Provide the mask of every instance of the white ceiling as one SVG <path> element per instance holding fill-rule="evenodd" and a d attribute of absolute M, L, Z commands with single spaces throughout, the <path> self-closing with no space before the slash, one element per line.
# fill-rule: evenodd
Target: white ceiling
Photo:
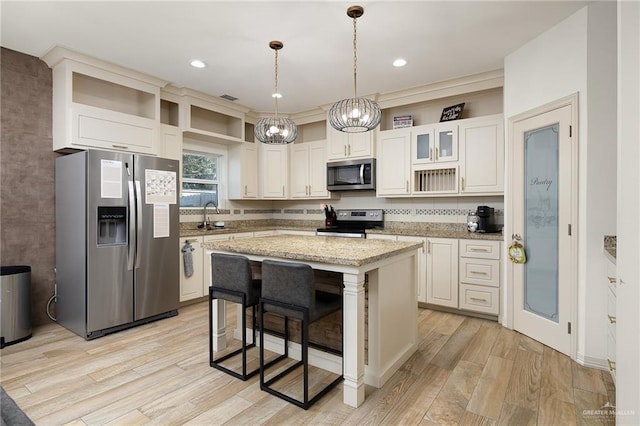
<path fill-rule="evenodd" d="M 279 52 L 279 90 L 284 96 L 279 102 L 280 112 L 303 112 L 353 95 L 352 21 L 345 12 L 353 4 L 363 5 L 366 13 L 357 21 L 358 43 L 358 95 L 386 93 L 458 77 L 502 68 L 505 56 L 585 5 L 585 1 L 349 1 L 238 1 L 104 1 L 40 2 L 3 0 L 1 4 L 1 43 L 3 47 L 40 57 L 56 44 L 164 79 L 179 87 L 184 86 L 216 96 L 227 94 L 239 98 L 236 102 L 259 112 L 273 111 L 274 53 L 268 46 L 270 40 L 282 40 L 285 48 Z M 209 64 L 206 69 L 194 69 L 188 64 L 195 57 Z M 400 56 L 409 62 L 404 68 L 394 68 L 390 63 Z"/>

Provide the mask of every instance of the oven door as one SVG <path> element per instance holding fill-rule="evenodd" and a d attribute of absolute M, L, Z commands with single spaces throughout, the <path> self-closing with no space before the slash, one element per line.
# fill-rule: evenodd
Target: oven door
<path fill-rule="evenodd" d="M 375 159 L 365 159 L 363 160 L 355 160 L 327 163 L 327 189 L 331 191 L 342 190 L 371 190 L 375 189 Z"/>

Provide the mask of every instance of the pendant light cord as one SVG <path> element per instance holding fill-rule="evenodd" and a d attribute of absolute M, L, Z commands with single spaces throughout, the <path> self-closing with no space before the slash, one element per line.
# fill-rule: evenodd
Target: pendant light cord
<path fill-rule="evenodd" d="M 275 53 L 275 81 L 274 88 L 275 110 L 275 117 L 277 120 L 278 116 L 278 99 L 279 95 L 278 88 L 278 49 L 274 49 Z"/>
<path fill-rule="evenodd" d="M 357 30 L 356 21 L 357 19 L 354 15 L 353 20 L 353 49 L 354 53 L 353 57 L 354 65 L 354 98 L 357 98 Z"/>

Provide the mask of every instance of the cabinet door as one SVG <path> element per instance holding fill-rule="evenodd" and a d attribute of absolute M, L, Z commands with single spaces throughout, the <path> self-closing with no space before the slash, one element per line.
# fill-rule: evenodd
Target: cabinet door
<path fill-rule="evenodd" d="M 441 123 L 436 126 L 434 131 L 435 141 L 435 156 L 434 161 L 439 162 L 454 161 L 458 161 L 458 128 L 457 124 L 449 123 Z"/>
<path fill-rule="evenodd" d="M 326 142 L 325 140 L 309 143 L 309 196 L 314 197 L 329 197 L 329 192 L 327 189 L 327 177 Z"/>
<path fill-rule="evenodd" d="M 306 198 L 309 194 L 309 148 L 308 144 L 292 144 L 290 152 L 290 185 L 291 197 L 296 198 Z"/>
<path fill-rule="evenodd" d="M 406 195 L 410 194 L 410 167 L 409 160 L 411 140 L 411 131 L 408 129 L 397 129 L 378 133 L 378 150 L 379 156 L 377 160 L 377 173 L 376 194 L 379 196 L 394 195 Z"/>
<path fill-rule="evenodd" d="M 454 239 L 427 238 L 427 303 L 450 307 L 454 308 L 458 308 L 458 241 Z"/>
<path fill-rule="evenodd" d="M 328 160 L 334 160 L 343 159 L 347 158 L 347 150 L 348 140 L 349 134 L 347 133 L 336 130 L 327 122 L 327 143 L 328 149 L 327 156 Z"/>
<path fill-rule="evenodd" d="M 204 251 L 202 245 L 203 240 L 201 237 L 181 239 L 179 246 L 180 266 L 180 302 L 204 296 L 203 278 L 204 274 L 203 261 L 203 255 Z M 193 249 L 195 249 L 191 252 L 193 267 L 193 273 L 190 277 L 186 277 L 184 265 L 184 254 L 182 253 L 182 249 L 186 241 L 190 242 Z"/>
<path fill-rule="evenodd" d="M 412 164 L 419 164 L 432 162 L 435 157 L 434 148 L 435 135 L 433 125 L 424 125 L 411 128 L 412 141 L 411 148 Z"/>
<path fill-rule="evenodd" d="M 348 146 L 347 148 L 348 158 L 367 158 L 373 156 L 373 130 L 368 132 L 356 133 L 352 133 L 348 134 Z"/>
<path fill-rule="evenodd" d="M 262 178 L 260 182 L 261 192 L 261 197 L 267 199 L 283 199 L 287 197 L 288 177 L 288 145 L 269 145 L 261 144 L 259 155 L 260 155 L 260 174 Z"/>
<path fill-rule="evenodd" d="M 228 170 L 228 195 L 230 199 L 255 199 L 258 195 L 258 151 L 256 144 L 246 142 L 230 146 L 229 151 Z"/>
<path fill-rule="evenodd" d="M 422 237 L 406 236 L 398 236 L 397 241 L 416 242 L 421 242 L 423 245 L 417 257 L 417 296 L 418 302 L 427 302 L 427 255 L 426 253 L 427 239 Z"/>
<path fill-rule="evenodd" d="M 366 158 L 374 156 L 373 143 L 373 132 L 351 133 L 342 132 L 334 129 L 327 123 L 327 144 L 328 148 L 327 157 L 328 160 L 334 160 L 356 158 Z"/>
<path fill-rule="evenodd" d="M 460 153 L 460 187 L 461 193 L 504 193 L 504 136 L 502 115 L 474 120 L 467 120 L 461 123 L 459 127 Z"/>
<path fill-rule="evenodd" d="M 178 127 L 164 124 L 162 124 L 160 130 L 161 140 L 159 146 L 159 156 L 165 158 L 173 159 L 182 161 L 182 133 Z"/>

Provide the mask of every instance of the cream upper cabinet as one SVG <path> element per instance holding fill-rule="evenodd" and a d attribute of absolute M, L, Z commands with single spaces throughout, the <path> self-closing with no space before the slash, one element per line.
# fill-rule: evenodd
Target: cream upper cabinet
<path fill-rule="evenodd" d="M 329 161 L 336 160 L 374 157 L 373 131 L 358 133 L 348 133 L 339 131 L 334 129 L 327 122 L 327 144 L 328 148 L 327 157 Z"/>
<path fill-rule="evenodd" d="M 411 165 L 409 161 L 411 142 L 411 128 L 403 128 L 394 130 L 380 131 L 377 136 L 377 148 L 378 156 L 376 165 L 377 169 L 376 196 L 403 195 L 409 195 L 411 191 Z"/>
<path fill-rule="evenodd" d="M 459 123 L 460 167 L 460 192 L 464 194 L 499 193 L 504 193 L 504 145 L 503 116 L 502 114 L 463 120 Z"/>
<path fill-rule="evenodd" d="M 412 164 L 419 164 L 439 162 L 458 161 L 458 127 L 456 123 L 452 122 L 443 122 L 445 123 L 430 124 L 412 127 Z"/>
<path fill-rule="evenodd" d="M 255 143 L 245 142 L 229 146 L 229 182 L 228 193 L 230 199 L 256 199 L 258 196 L 258 149 Z"/>
<path fill-rule="evenodd" d="M 265 199 L 286 199 L 288 196 L 288 171 L 289 167 L 288 160 L 288 153 L 289 145 L 279 145 L 259 144 L 258 154 L 259 160 L 259 197 Z"/>
<path fill-rule="evenodd" d="M 43 56 L 43 60 L 52 68 L 53 86 L 53 151 L 95 148 L 158 155 L 160 116 L 160 89 L 168 82 L 151 76 L 101 61 L 60 47 L 56 47 Z"/>
<path fill-rule="evenodd" d="M 458 308 L 458 239 L 436 238 L 427 238 L 427 268 L 426 299 L 427 303 L 454 308 Z"/>
<path fill-rule="evenodd" d="M 291 198 L 326 198 L 330 195 L 326 187 L 326 140 L 312 142 L 295 144 L 290 145 L 289 161 L 290 165 L 290 194 Z"/>
<path fill-rule="evenodd" d="M 158 148 L 158 155 L 161 157 L 182 161 L 182 148 L 183 142 L 182 133 L 178 127 L 170 125 L 162 124 L 160 126 L 160 142 Z"/>

